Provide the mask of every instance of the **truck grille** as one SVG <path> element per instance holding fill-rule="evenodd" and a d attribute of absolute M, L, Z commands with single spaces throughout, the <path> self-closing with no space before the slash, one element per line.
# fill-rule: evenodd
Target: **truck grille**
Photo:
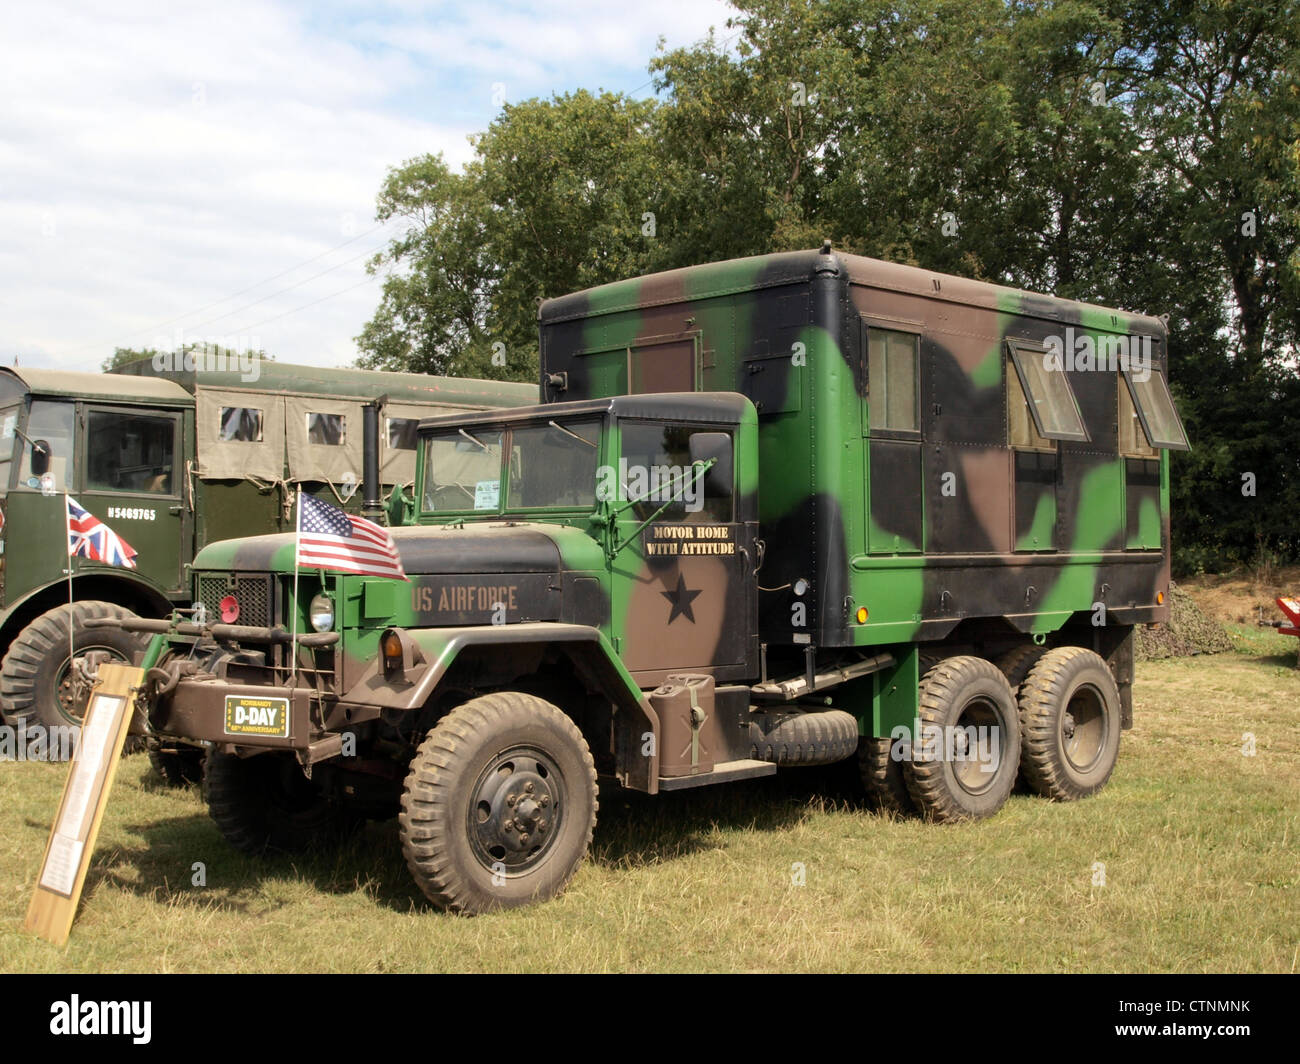
<path fill-rule="evenodd" d="M 219 606 L 224 597 L 233 594 L 239 602 L 240 613 L 236 624 L 263 627 L 273 624 L 272 610 L 271 577 L 267 575 L 234 577 L 222 574 L 200 574 L 197 578 L 198 601 L 202 602 L 206 609 L 210 623 L 220 622 L 221 618 Z"/>

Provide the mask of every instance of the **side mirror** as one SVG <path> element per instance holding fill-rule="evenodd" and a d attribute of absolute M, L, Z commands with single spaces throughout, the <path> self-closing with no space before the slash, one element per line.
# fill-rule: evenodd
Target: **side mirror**
<path fill-rule="evenodd" d="M 49 470 L 51 455 L 51 446 L 46 440 L 36 440 L 32 442 L 31 469 L 33 476 L 39 477 L 43 475 Z"/>
<path fill-rule="evenodd" d="M 718 432 L 696 432 L 689 437 L 689 453 L 691 463 L 715 461 L 704 477 L 705 494 L 719 499 L 732 496 L 734 480 L 732 438 L 729 434 Z"/>

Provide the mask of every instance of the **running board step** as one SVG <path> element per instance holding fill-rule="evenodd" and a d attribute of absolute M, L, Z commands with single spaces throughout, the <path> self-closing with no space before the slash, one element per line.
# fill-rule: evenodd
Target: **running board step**
<path fill-rule="evenodd" d="M 835 687 L 846 682 L 886 669 L 893 665 L 895 660 L 891 654 L 883 653 L 846 666 L 828 669 L 809 676 L 802 676 L 781 681 L 771 681 L 752 686 L 751 693 L 755 699 L 766 701 L 793 702 L 799 698 Z"/>
<path fill-rule="evenodd" d="M 774 775 L 778 769 L 775 763 L 756 760 L 744 759 L 716 764 L 711 772 L 691 776 L 673 777 L 659 777 L 659 792 L 681 790 L 749 778 L 753 778 Z"/>

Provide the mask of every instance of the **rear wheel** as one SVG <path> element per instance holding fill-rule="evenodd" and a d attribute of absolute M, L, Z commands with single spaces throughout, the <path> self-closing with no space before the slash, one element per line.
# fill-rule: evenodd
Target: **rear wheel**
<path fill-rule="evenodd" d="M 11 726 L 40 725 L 44 727 L 81 725 L 90 691 L 75 675 L 69 654 L 69 632 L 77 658 L 90 651 L 104 651 L 109 662 L 130 664 L 147 643 L 143 637 L 116 626 L 88 627 L 87 621 L 102 619 L 120 620 L 137 616 L 131 611 L 110 602 L 86 601 L 58 606 L 35 619 L 14 640 L 0 667 L 0 705 Z"/>
<path fill-rule="evenodd" d="M 1030 672 L 1020 691 L 1019 704 L 1022 734 L 1021 772 L 1035 792 L 1056 800 L 1074 800 L 1094 794 L 1106 784 L 1117 762 L 1121 727 L 1120 694 L 1107 662 L 1094 652 L 1081 647 L 1060 647 L 1046 653 Z"/>
<path fill-rule="evenodd" d="M 316 783 L 306 777 L 293 754 L 274 752 L 243 758 L 211 749 L 207 756 L 203 776 L 204 792 L 210 815 L 229 844 L 242 852 L 255 855 L 271 852 L 295 853 L 340 842 L 364 825 L 364 817 L 328 798 Z"/>
<path fill-rule="evenodd" d="M 996 664 L 1006 677 L 1013 690 L 1017 692 L 1032 668 L 1047 651 L 1046 647 L 1030 643 L 1018 646 L 1007 652 L 997 659 Z"/>
<path fill-rule="evenodd" d="M 921 735 L 914 736 L 909 760 L 905 763 L 904 774 L 910 795 L 925 818 L 945 822 L 989 817 L 997 811 L 1007 799 L 1015 782 L 1020 754 L 1020 737 L 1017 705 L 1008 681 L 998 668 L 984 659 L 964 655 L 947 658 L 930 670 L 921 682 L 918 713 Z"/>
<path fill-rule="evenodd" d="M 862 736 L 858 746 L 858 764 L 860 778 L 870 803 L 879 812 L 899 816 L 915 813 L 916 809 L 908 790 L 901 758 L 893 755 L 899 752 L 900 743 L 887 737 L 881 738 Z"/>
<path fill-rule="evenodd" d="M 399 825 L 403 851 L 415 881 L 434 904 L 457 913 L 476 914 L 549 899 L 563 890 L 583 860 L 591 840 L 597 813 L 596 771 L 587 743 L 573 721 L 554 705 L 538 697 L 515 692 L 498 692 L 468 701 L 444 717 L 422 742 L 405 781 Z"/>

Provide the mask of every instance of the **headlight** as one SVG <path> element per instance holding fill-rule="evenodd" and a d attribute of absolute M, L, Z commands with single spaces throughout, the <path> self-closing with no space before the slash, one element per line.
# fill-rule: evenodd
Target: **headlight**
<path fill-rule="evenodd" d="M 332 630 L 334 625 L 334 603 L 328 595 L 318 594 L 311 601 L 309 608 L 309 617 L 312 628 L 318 632 L 324 632 Z"/>

